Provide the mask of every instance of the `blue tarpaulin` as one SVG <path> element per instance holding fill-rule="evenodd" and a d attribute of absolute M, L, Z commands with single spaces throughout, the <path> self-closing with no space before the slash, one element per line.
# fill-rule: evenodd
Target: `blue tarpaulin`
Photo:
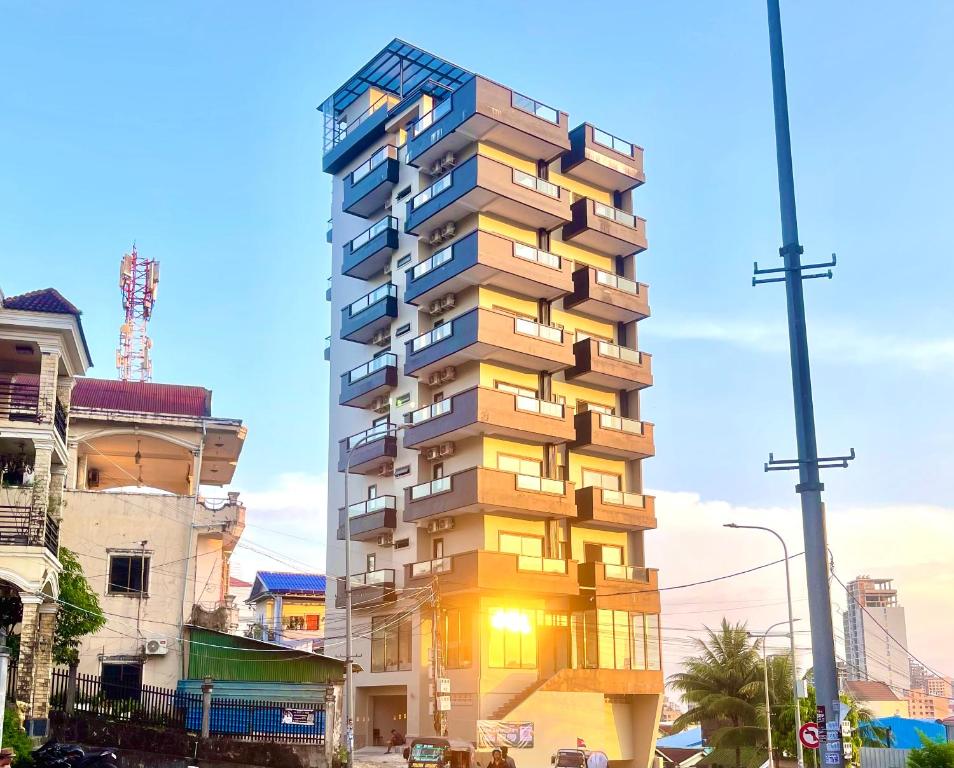
<path fill-rule="evenodd" d="M 874 740 L 879 738 L 871 726 L 882 729 L 887 729 L 889 742 L 882 746 L 899 749 L 914 749 L 922 746 L 920 734 L 935 742 L 941 743 L 945 741 L 945 727 L 933 720 L 925 719 L 906 718 L 893 716 L 882 718 L 876 718 L 872 720 L 870 725 L 864 723 L 860 725 L 861 732 Z"/>

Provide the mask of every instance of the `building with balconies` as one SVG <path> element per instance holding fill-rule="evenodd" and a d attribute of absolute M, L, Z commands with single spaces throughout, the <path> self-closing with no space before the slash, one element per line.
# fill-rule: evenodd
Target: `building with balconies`
<path fill-rule="evenodd" d="M 18 598 L 21 604 L 20 641 L 15 697 L 26 706 L 26 726 L 28 733 L 39 737 L 47 735 L 53 635 L 58 607 L 60 565 L 59 548 L 65 508 L 64 490 L 69 454 L 71 398 L 75 382 L 92 364 L 82 328 L 79 310 L 54 289 L 47 289 L 6 298 L 0 291 L 0 596 Z"/>
<path fill-rule="evenodd" d="M 646 221 L 634 213 L 632 192 L 644 183 L 643 149 L 587 122 L 570 131 L 568 113 L 395 39 L 324 101 L 324 169 L 333 176 L 330 372 L 333 412 L 330 420 L 327 572 L 336 584 L 327 619 L 341 628 L 349 589 L 355 625 L 355 745 L 370 745 L 393 728 L 418 736 L 443 732 L 478 742 L 478 720 L 531 722 L 534 747 L 514 753 L 518 762 L 542 763 L 572 735 L 604 750 L 614 763 L 645 766 L 650 762 L 663 693 L 658 575 L 647 554 L 646 537 L 656 526 L 654 499 L 643 491 L 642 461 L 655 453 L 653 426 L 640 411 L 640 391 L 653 385 L 651 356 L 639 350 L 637 326 L 650 315 L 648 287 L 637 280 L 636 259 L 647 248 Z M 351 531 L 351 579 L 345 575 L 345 540 Z M 340 642 L 328 651 L 343 658 Z"/>
<path fill-rule="evenodd" d="M 323 648 L 326 586 L 326 579 L 323 574 L 258 571 L 248 599 L 255 615 L 248 634 L 252 638 L 320 654 Z"/>

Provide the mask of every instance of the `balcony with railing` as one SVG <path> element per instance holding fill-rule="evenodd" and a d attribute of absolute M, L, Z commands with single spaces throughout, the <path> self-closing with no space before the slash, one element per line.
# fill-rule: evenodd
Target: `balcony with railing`
<path fill-rule="evenodd" d="M 323 167 L 324 172 L 335 174 L 341 171 L 382 136 L 391 109 L 401 101 L 398 95 L 390 93 L 383 93 L 369 100 L 369 106 L 359 112 L 348 116 L 324 114 L 325 125 Z"/>
<path fill-rule="evenodd" d="M 447 557 L 405 565 L 405 585 L 410 586 L 425 586 L 437 577 L 442 594 L 482 591 L 499 591 L 512 593 L 516 587 L 522 595 L 544 595 L 575 596 L 580 594 L 576 562 L 553 558 L 537 557 L 483 550 L 452 555 Z"/>
<path fill-rule="evenodd" d="M 589 198 L 580 198 L 571 205 L 572 221 L 563 227 L 562 239 L 612 256 L 625 256 L 644 251 L 647 247 L 645 220 L 633 214 L 593 200 Z"/>
<path fill-rule="evenodd" d="M 573 346 L 575 365 L 566 371 L 565 376 L 568 381 L 605 387 L 612 389 L 628 391 L 647 387 L 653 384 L 650 354 L 590 337 L 578 340 Z"/>
<path fill-rule="evenodd" d="M 561 157 L 562 173 L 604 189 L 626 191 L 645 183 L 642 148 L 584 122 L 569 133 L 571 148 Z"/>
<path fill-rule="evenodd" d="M 552 229 L 570 220 L 570 193 L 550 182 L 491 158 L 478 154 L 457 166 L 407 202 L 405 225 L 405 232 L 419 234 L 437 229 L 450 222 L 455 222 L 475 211 L 490 213 L 534 229 Z"/>
<path fill-rule="evenodd" d="M 11 381 L 0 381 L 0 422 L 32 423 L 39 424 L 42 420 L 38 383 Z M 33 375 L 32 379 L 36 382 L 37 376 Z"/>
<path fill-rule="evenodd" d="M 437 442 L 454 441 L 477 435 L 490 435 L 534 442 L 559 443 L 571 441 L 576 436 L 572 408 L 561 404 L 495 389 L 476 386 L 407 414 L 408 426 L 404 433 L 404 447 L 419 447 Z"/>
<path fill-rule="evenodd" d="M 366 280 L 382 272 L 389 262 L 399 243 L 398 220 L 392 216 L 386 216 L 344 245 L 343 250 L 342 273 L 348 276 Z"/>
<path fill-rule="evenodd" d="M 626 323 L 647 318 L 650 313 L 648 298 L 648 286 L 612 273 L 587 266 L 583 266 L 573 272 L 573 292 L 565 298 L 564 304 L 565 308 L 581 312 L 611 322 L 621 322 Z"/>
<path fill-rule="evenodd" d="M 435 104 L 431 111 L 423 115 L 410 127 L 408 145 L 408 163 L 425 170 L 448 153 L 455 153 L 474 141 L 486 141 L 523 156 L 550 160 L 570 148 L 567 114 L 481 77 L 474 77 L 441 102 Z"/>
<path fill-rule="evenodd" d="M 621 565 L 598 562 L 579 563 L 578 572 L 581 598 L 585 600 L 585 605 L 590 609 L 595 608 L 631 611 L 652 614 L 658 614 L 660 610 L 660 600 L 658 588 L 658 569 L 627 565 Z"/>
<path fill-rule="evenodd" d="M 570 446 L 573 451 L 612 458 L 635 459 L 647 458 L 654 455 L 653 424 L 619 416 L 593 411 L 584 411 L 575 415 L 576 439 Z"/>
<path fill-rule="evenodd" d="M 569 367 L 574 361 L 569 335 L 559 328 L 489 309 L 474 308 L 406 343 L 405 374 L 420 378 L 443 367 L 460 365 L 468 361 L 488 359 L 500 364 L 553 372 Z"/>
<path fill-rule="evenodd" d="M 397 385 L 397 355 L 389 352 L 377 356 L 366 363 L 341 374 L 341 391 L 338 404 L 361 408 L 367 408 L 376 398 L 384 395 Z"/>
<path fill-rule="evenodd" d="M 341 309 L 341 339 L 364 343 L 370 342 L 378 331 L 389 328 L 392 320 L 398 316 L 397 289 L 393 283 L 386 283 Z"/>
<path fill-rule="evenodd" d="M 656 528 L 654 497 L 642 494 L 592 486 L 576 488 L 575 499 L 579 523 L 585 527 L 612 530 L 642 530 Z"/>
<path fill-rule="evenodd" d="M 343 208 L 345 212 L 366 218 L 383 208 L 384 204 L 389 198 L 393 188 L 399 179 L 400 165 L 397 146 L 388 144 L 379 148 L 366 160 L 345 177 L 343 184 Z"/>
<path fill-rule="evenodd" d="M 368 474 L 379 471 L 385 465 L 392 462 L 397 454 L 397 440 L 394 424 L 382 423 L 339 441 L 338 471 L 343 472 L 347 469 L 350 454 L 350 472 L 360 474 Z"/>
<path fill-rule="evenodd" d="M 392 532 L 396 528 L 397 520 L 397 506 L 396 497 L 392 495 L 382 495 L 349 505 L 347 518 L 350 518 L 351 536 L 352 540 L 359 541 L 375 540 L 378 536 Z M 346 539 L 345 523 L 346 517 L 344 508 L 339 508 L 338 513 L 339 524 L 337 531 L 337 539 L 342 540 Z"/>
<path fill-rule="evenodd" d="M 395 573 L 393 569 L 378 569 L 378 570 L 352 575 L 351 580 L 351 597 L 353 610 L 370 610 L 385 604 L 393 603 L 396 599 Z M 344 578 L 336 580 L 336 589 L 335 604 L 337 609 L 345 609 L 347 596 Z"/>
<path fill-rule="evenodd" d="M 425 260 L 406 270 L 404 301 L 421 306 L 448 293 L 456 293 L 468 287 L 478 285 L 496 288 L 535 298 L 553 299 L 572 291 L 571 262 L 551 253 L 485 231 L 475 230 L 437 251 Z"/>
<path fill-rule="evenodd" d="M 46 550 L 54 557 L 58 556 L 59 524 L 49 513 L 36 512 L 30 504 L 7 504 L 13 499 L 7 498 L 9 494 L 0 494 L 0 547 L 26 547 Z"/>
<path fill-rule="evenodd" d="M 571 519 L 576 516 L 573 484 L 562 480 L 529 475 L 522 475 L 486 467 L 474 467 L 405 489 L 403 520 L 407 523 L 448 514 L 456 515 L 488 512 L 501 512 L 522 518 L 560 518 Z"/>

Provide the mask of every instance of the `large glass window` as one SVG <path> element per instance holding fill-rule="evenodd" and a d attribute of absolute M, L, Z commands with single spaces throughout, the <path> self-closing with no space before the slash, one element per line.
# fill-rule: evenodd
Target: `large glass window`
<path fill-rule="evenodd" d="M 572 617 L 572 664 L 574 668 L 588 668 L 650 670 L 661 670 L 661 649 L 659 629 L 659 616 L 654 614 L 631 614 L 627 611 L 601 610 L 574 613 Z"/>
<path fill-rule="evenodd" d="M 497 459 L 497 465 L 500 470 L 518 474 L 539 477 L 542 473 L 542 462 L 539 460 L 504 454 L 498 454 Z"/>
<path fill-rule="evenodd" d="M 445 638 L 446 656 L 445 663 L 447 667 L 453 669 L 470 668 L 472 664 L 472 628 L 470 611 L 453 608 L 447 610 L 445 616 Z"/>
<path fill-rule="evenodd" d="M 543 557 L 543 537 L 504 533 L 499 533 L 499 551 L 512 554 L 534 557 Z"/>
<path fill-rule="evenodd" d="M 412 670 L 411 645 L 412 622 L 410 616 L 399 617 L 391 615 L 372 617 L 371 628 L 371 672 Z"/>
<path fill-rule="evenodd" d="M 535 669 L 537 664 L 535 618 L 535 611 L 514 609 L 492 608 L 490 612 L 489 651 L 489 666 L 493 668 L 524 669 Z"/>
<path fill-rule="evenodd" d="M 621 479 L 620 475 L 607 473 L 596 470 L 582 468 L 582 486 L 589 486 L 613 490 L 620 490 L 621 484 Z"/>

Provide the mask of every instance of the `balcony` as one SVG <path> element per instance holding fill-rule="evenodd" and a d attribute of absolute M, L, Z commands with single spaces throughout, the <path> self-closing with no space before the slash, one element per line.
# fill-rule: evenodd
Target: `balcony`
<path fill-rule="evenodd" d="M 642 148 L 618 138 L 585 122 L 569 133 L 571 149 L 561 157 L 562 173 L 604 189 L 626 191 L 645 183 Z"/>
<path fill-rule="evenodd" d="M 10 381 L 0 381 L 0 421 L 23 422 L 38 424 L 42 422 L 39 394 L 39 384 Z M 37 381 L 37 374 L 32 374 L 33 381 Z"/>
<path fill-rule="evenodd" d="M 58 556 L 59 524 L 51 515 L 38 513 L 29 505 L 0 505 L 0 547 L 21 547 L 44 548 L 54 557 Z"/>
<path fill-rule="evenodd" d="M 652 385 L 651 355 L 593 338 L 585 338 L 576 342 L 573 346 L 575 365 L 565 372 L 566 379 L 577 383 L 588 384 L 619 390 L 641 389 Z"/>
<path fill-rule="evenodd" d="M 350 451 L 350 473 L 367 474 L 380 471 L 397 456 L 397 440 L 393 424 L 380 424 L 339 441 L 339 449 L 338 472 L 344 472 L 348 466 L 348 457 Z"/>
<path fill-rule="evenodd" d="M 374 152 L 371 157 L 346 176 L 343 182 L 343 208 L 345 212 L 366 218 L 382 208 L 390 196 L 392 189 L 399 179 L 400 167 L 397 148 L 392 145 L 385 145 Z"/>
<path fill-rule="evenodd" d="M 423 377 L 436 370 L 470 361 L 488 359 L 500 364 L 553 372 L 568 368 L 574 361 L 569 335 L 557 328 L 489 309 L 475 308 L 406 343 L 405 374 Z"/>
<path fill-rule="evenodd" d="M 617 275 L 590 267 L 585 265 L 573 273 L 574 291 L 564 299 L 564 306 L 610 322 L 628 323 L 646 318 L 650 313 L 648 301 L 648 286 Z"/>
<path fill-rule="evenodd" d="M 583 527 L 611 530 L 645 530 L 657 528 L 654 507 L 654 497 L 645 495 L 591 486 L 576 489 L 575 498 L 578 520 Z"/>
<path fill-rule="evenodd" d="M 556 403 L 494 389 L 476 386 L 441 401 L 414 411 L 407 416 L 409 425 L 404 434 L 404 446 L 410 448 L 446 441 L 454 441 L 478 435 L 490 435 L 543 443 L 561 443 L 571 441 L 576 437 L 572 408 Z"/>
<path fill-rule="evenodd" d="M 572 292 L 571 262 L 560 257 L 524 244 L 515 242 L 495 234 L 477 230 L 467 234 L 452 244 L 443 248 L 406 271 L 405 301 L 412 304 L 423 305 L 448 293 L 458 292 L 470 286 L 483 285 L 537 298 L 551 299 Z"/>
<path fill-rule="evenodd" d="M 384 93 L 362 112 L 346 121 L 333 118 L 326 113 L 324 117 L 325 123 L 324 149 L 322 163 L 324 172 L 334 174 L 338 173 L 383 136 L 390 109 L 400 103 L 400 96 L 390 93 Z"/>
<path fill-rule="evenodd" d="M 572 484 L 561 480 L 518 474 L 490 468 L 475 467 L 405 489 L 403 520 L 413 522 L 437 516 L 499 512 L 525 518 L 575 518 L 576 514 Z"/>
<path fill-rule="evenodd" d="M 351 539 L 357 541 L 368 541 L 375 540 L 380 535 L 389 533 L 396 528 L 397 520 L 397 511 L 396 497 L 392 495 L 384 495 L 349 505 L 348 509 L 351 529 Z M 346 539 L 345 522 L 345 508 L 339 508 L 339 523 L 337 533 L 337 539 L 342 540 Z"/>
<path fill-rule="evenodd" d="M 478 76 L 459 87 L 450 97 L 439 103 L 411 127 L 407 144 L 409 164 L 426 169 L 446 154 L 457 152 L 474 141 L 486 141 L 523 156 L 550 160 L 570 149 L 567 114 Z"/>
<path fill-rule="evenodd" d="M 374 358 L 368 362 L 341 375 L 341 392 L 338 404 L 361 408 L 367 408 L 376 398 L 384 395 L 397 385 L 397 356 L 392 353 L 385 353 Z"/>
<path fill-rule="evenodd" d="M 574 596 L 579 594 L 576 562 L 556 559 L 526 556 L 500 552 L 480 550 L 422 562 L 405 565 L 405 585 L 410 586 L 426 586 L 437 576 L 442 594 L 484 591 L 498 591 L 512 593 L 516 587 L 521 595 L 545 595 Z"/>
<path fill-rule="evenodd" d="M 440 178 L 407 202 L 405 225 L 405 232 L 419 235 L 437 229 L 450 222 L 455 222 L 475 211 L 490 213 L 534 229 L 551 229 L 570 221 L 570 195 L 568 191 L 538 177 L 485 156 L 475 155 Z"/>
<path fill-rule="evenodd" d="M 634 566 L 608 564 L 597 562 L 585 562 L 578 565 L 578 577 L 581 590 L 581 597 L 595 597 L 595 600 L 588 600 L 590 609 L 594 607 L 656 614 L 660 613 L 660 600 L 658 588 L 658 570 Z M 593 590 L 592 595 L 587 595 L 588 590 Z"/>
<path fill-rule="evenodd" d="M 388 264 L 399 243 L 398 220 L 392 216 L 386 216 L 343 246 L 342 273 L 348 276 L 365 280 L 381 273 Z"/>
<path fill-rule="evenodd" d="M 398 313 L 396 286 L 390 282 L 372 291 L 341 310 L 341 339 L 362 343 L 370 342 L 377 332 L 389 328 L 392 320 L 396 318 Z"/>
<path fill-rule="evenodd" d="M 632 214 L 595 201 L 589 198 L 581 198 L 571 205 L 572 222 L 563 227 L 562 239 L 612 256 L 624 256 L 643 251 L 647 248 L 645 228 L 645 220 Z"/>
<path fill-rule="evenodd" d="M 612 458 L 635 459 L 647 458 L 654 455 L 653 424 L 593 411 L 584 411 L 575 415 L 576 441 L 569 446 L 572 450 L 584 453 Z"/>
<path fill-rule="evenodd" d="M 351 580 L 351 596 L 352 606 L 355 610 L 376 608 L 381 605 L 394 602 L 396 598 L 395 581 L 395 573 L 393 569 L 380 569 L 374 571 L 352 575 Z M 339 609 L 345 609 L 347 599 L 344 579 L 338 579 L 336 583 L 335 607 Z"/>

